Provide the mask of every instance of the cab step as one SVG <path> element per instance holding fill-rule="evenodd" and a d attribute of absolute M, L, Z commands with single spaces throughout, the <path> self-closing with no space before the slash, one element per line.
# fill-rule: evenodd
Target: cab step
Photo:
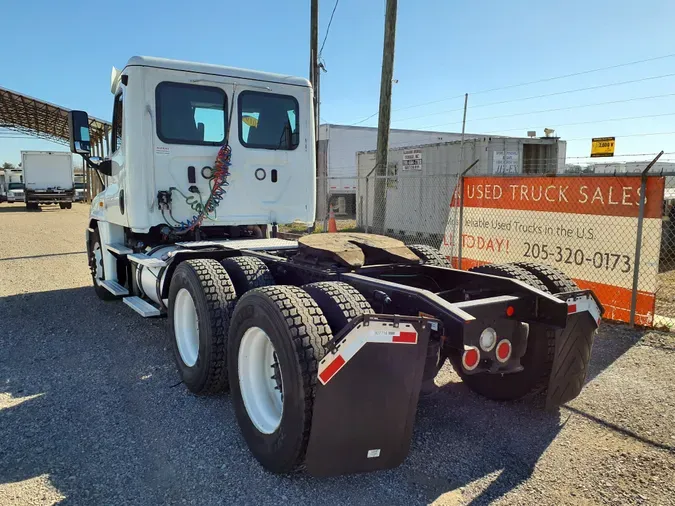
<path fill-rule="evenodd" d="M 113 243 L 106 246 L 108 250 L 109 251 L 118 255 L 125 255 L 132 254 L 133 250 L 119 243 Z"/>
<path fill-rule="evenodd" d="M 98 282 L 100 286 L 102 286 L 111 293 L 116 296 L 125 296 L 129 294 L 128 290 L 124 287 L 115 281 L 111 280 L 103 280 Z"/>
<path fill-rule="evenodd" d="M 144 318 L 160 316 L 161 312 L 158 308 L 137 296 L 132 296 L 130 297 L 126 297 L 123 299 L 124 303 Z"/>
<path fill-rule="evenodd" d="M 134 253 L 132 254 L 127 254 L 127 259 L 132 262 L 145 267 L 154 268 L 160 268 L 166 266 L 167 262 L 159 258 L 153 257 L 143 254 Z"/>

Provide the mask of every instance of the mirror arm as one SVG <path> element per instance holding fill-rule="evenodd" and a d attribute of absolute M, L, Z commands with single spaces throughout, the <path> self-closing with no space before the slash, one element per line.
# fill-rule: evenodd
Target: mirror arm
<path fill-rule="evenodd" d="M 102 186 L 102 189 L 105 189 L 106 187 L 102 177 L 98 169 L 99 167 L 98 165 L 91 161 L 89 156 L 82 154 L 81 155 L 86 164 L 89 168 L 95 169 L 96 173 L 97 176 Z"/>

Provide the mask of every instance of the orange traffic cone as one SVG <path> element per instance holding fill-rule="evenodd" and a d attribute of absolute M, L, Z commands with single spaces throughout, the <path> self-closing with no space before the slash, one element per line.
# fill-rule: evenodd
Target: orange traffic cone
<path fill-rule="evenodd" d="M 337 233 L 338 231 L 334 213 L 333 209 L 331 204 L 330 208 L 328 224 L 328 232 L 331 233 Z"/>

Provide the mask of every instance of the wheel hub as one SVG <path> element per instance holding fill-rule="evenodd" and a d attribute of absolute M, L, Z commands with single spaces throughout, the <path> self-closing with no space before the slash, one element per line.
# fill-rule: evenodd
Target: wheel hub
<path fill-rule="evenodd" d="M 192 297 L 189 291 L 185 288 L 181 288 L 176 296 L 173 308 L 174 331 L 176 342 L 181 359 L 186 366 L 191 367 L 196 364 L 199 352 L 199 323 L 195 305 Z"/>
<path fill-rule="evenodd" d="M 246 411 L 251 421 L 259 431 L 265 434 L 270 434 L 276 431 L 280 425 L 283 412 L 283 386 L 282 373 L 276 352 L 273 345 L 266 332 L 258 327 L 251 327 L 245 332 L 240 345 L 238 359 L 238 370 L 239 384 Z"/>

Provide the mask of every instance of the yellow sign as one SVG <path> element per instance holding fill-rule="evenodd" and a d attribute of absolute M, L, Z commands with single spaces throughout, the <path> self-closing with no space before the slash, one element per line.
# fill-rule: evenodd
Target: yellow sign
<path fill-rule="evenodd" d="M 605 137 L 601 138 L 592 138 L 592 144 L 591 157 L 611 157 L 614 155 L 615 143 L 615 137 Z"/>

